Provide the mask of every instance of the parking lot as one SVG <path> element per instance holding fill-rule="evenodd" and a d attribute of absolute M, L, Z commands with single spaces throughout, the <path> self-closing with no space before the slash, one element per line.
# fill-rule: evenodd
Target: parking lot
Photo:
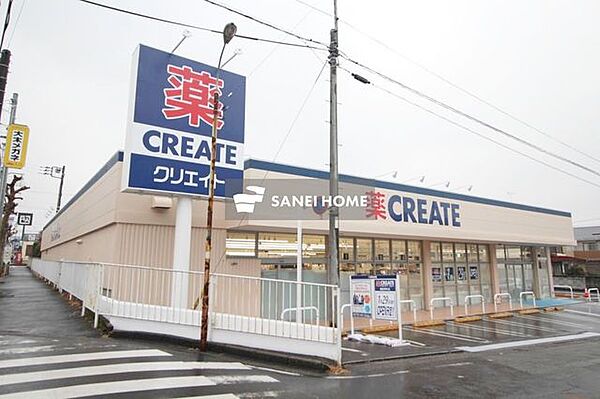
<path fill-rule="evenodd" d="M 408 325 L 403 326 L 403 338 L 411 344 L 409 346 L 391 347 L 383 345 L 349 341 L 345 340 L 343 344 L 343 361 L 346 365 L 371 361 L 456 352 L 490 350 L 565 340 L 583 339 L 600 333 L 600 303 L 577 303 L 565 306 L 563 310 L 533 314 L 520 314 L 515 311 L 513 317 L 494 319 L 486 316 L 480 321 L 463 323 L 448 321 L 446 325 L 419 328 Z M 396 330 L 377 335 L 397 338 L 398 334 Z"/>

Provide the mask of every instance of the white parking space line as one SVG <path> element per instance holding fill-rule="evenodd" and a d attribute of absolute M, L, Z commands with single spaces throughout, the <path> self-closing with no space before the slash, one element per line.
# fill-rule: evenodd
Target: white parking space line
<path fill-rule="evenodd" d="M 569 309 L 566 309 L 563 311 L 571 313 L 580 314 L 587 316 L 598 317 L 600 318 L 600 314 L 593 313 L 581 311 Z"/>
<path fill-rule="evenodd" d="M 204 376 L 186 376 L 184 377 L 178 377 L 117 381 L 78 385 L 30 391 L 0 395 L 0 398 L 21 399 L 38 399 L 59 398 L 63 399 L 94 395 L 106 395 L 131 392 L 136 392 L 163 389 L 186 388 L 205 386 L 214 386 L 216 383 Z"/>
<path fill-rule="evenodd" d="M 356 353 L 364 353 L 363 351 L 351 348 L 342 347 L 342 351 L 346 351 Z"/>
<path fill-rule="evenodd" d="M 562 342 L 596 337 L 600 337 L 598 333 L 587 332 L 585 333 L 562 336 L 535 339 L 520 341 L 516 341 L 485 345 L 471 347 L 465 346 L 456 348 L 468 352 L 480 352 L 492 350 L 503 349 L 526 346 L 548 343 Z"/>
<path fill-rule="evenodd" d="M 466 335 L 451 333 L 445 331 L 437 330 L 433 330 L 422 328 L 416 329 L 411 329 L 407 330 L 412 332 L 441 337 L 469 342 L 482 343 L 489 342 L 489 341 L 481 338 L 475 337 L 471 337 Z"/>
<path fill-rule="evenodd" d="M 553 333 L 557 333 L 561 331 L 553 328 L 548 327 L 536 326 L 529 324 L 506 320 L 492 319 L 488 319 L 487 322 L 489 322 L 503 325 L 512 326 L 520 328 L 525 328 L 539 331 Z"/>
<path fill-rule="evenodd" d="M 526 337 L 531 337 L 531 335 L 525 333 L 513 332 L 507 330 L 489 327 L 478 326 L 472 325 L 468 325 L 457 323 L 450 322 L 449 325 L 459 328 L 471 329 L 473 330 L 496 334 L 525 338 Z"/>
<path fill-rule="evenodd" d="M 240 363 L 220 363 L 182 362 L 176 361 L 174 362 L 145 362 L 116 364 L 52 370 L 3 375 L 0 381 L 0 386 L 4 385 L 71 378 L 94 376 L 110 374 L 140 372 L 159 371 L 168 371 L 220 369 L 237 370 L 250 370 L 251 368 Z"/>
<path fill-rule="evenodd" d="M 519 315 L 515 317 L 548 323 L 566 326 L 568 327 L 579 328 L 587 329 L 589 327 L 588 326 L 581 324 L 569 322 L 561 320 L 557 320 L 556 318 L 550 319 L 546 317 L 537 317 L 533 315 Z"/>
<path fill-rule="evenodd" d="M 23 358 L 0 361 L 0 369 L 25 366 L 32 366 L 52 364 L 74 362 L 101 360 L 125 358 L 146 357 L 152 357 L 173 356 L 170 354 L 160 350 L 151 349 L 149 350 L 112 351 L 108 352 L 98 352 L 63 355 L 48 356 L 44 357 Z"/>

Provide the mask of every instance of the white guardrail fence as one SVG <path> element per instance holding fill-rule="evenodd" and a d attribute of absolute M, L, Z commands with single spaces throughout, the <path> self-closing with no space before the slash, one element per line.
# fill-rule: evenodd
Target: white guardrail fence
<path fill-rule="evenodd" d="M 209 328 L 209 342 L 228 344 L 326 358 L 341 363 L 341 328 L 338 328 L 340 311 L 339 288 L 332 285 L 223 274 L 211 274 Z M 109 321 L 115 330 L 162 334 L 197 340 L 200 333 L 200 306 L 203 283 L 203 273 L 193 271 L 185 272 L 159 268 L 102 263 L 85 263 L 34 259 L 30 268 L 35 274 L 57 288 L 82 301 L 82 314 L 88 309 L 95 313 L 94 327 L 98 326 L 98 316 L 102 315 Z"/>

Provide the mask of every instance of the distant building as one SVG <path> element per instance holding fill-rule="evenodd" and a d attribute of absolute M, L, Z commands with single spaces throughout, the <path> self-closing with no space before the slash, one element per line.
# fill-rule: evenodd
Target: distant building
<path fill-rule="evenodd" d="M 600 284 L 600 226 L 591 226 L 589 227 L 578 227 L 574 228 L 574 236 L 577 242 L 576 247 L 568 247 L 564 246 L 551 248 L 551 258 L 556 285 L 563 282 L 557 282 L 556 278 L 565 277 L 578 277 L 585 280 L 585 286 L 590 287 L 598 287 Z"/>

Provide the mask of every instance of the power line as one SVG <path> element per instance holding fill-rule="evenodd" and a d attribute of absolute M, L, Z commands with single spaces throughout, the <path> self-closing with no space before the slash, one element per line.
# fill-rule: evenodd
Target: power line
<path fill-rule="evenodd" d="M 578 162 L 554 153 L 528 141 L 508 132 L 447 104 L 390 77 L 347 56 L 344 52 L 340 51 L 340 56 L 346 60 L 401 87 L 438 105 L 486 127 L 509 138 L 545 154 L 572 165 L 600 177 L 600 172 L 590 168 Z M 326 44 L 306 38 L 246 14 L 242 12 L 216 2 L 212 0 L 204 0 L 204 1 L 232 12 L 279 31 L 295 37 L 301 40 L 313 42 L 326 46 Z"/>
<path fill-rule="evenodd" d="M 340 19 L 340 22 L 377 44 L 405 60 L 411 64 L 428 73 L 457 90 L 482 103 L 544 136 L 590 159 L 600 163 L 600 158 L 596 157 L 578 149 L 570 144 L 551 135 L 531 124 L 501 108 L 493 103 L 485 99 L 471 91 L 462 87 L 424 65 L 401 53 L 397 50 L 345 20 Z M 294 0 L 297 2 L 313 10 L 321 13 L 332 18 L 332 14 L 301 0 Z"/>
<path fill-rule="evenodd" d="M 211 33 L 222 35 L 221 31 L 204 27 L 162 18 L 149 15 L 111 6 L 89 0 L 77 0 L 83 3 L 125 14 L 147 19 L 168 24 L 194 29 Z M 326 50 L 328 49 L 309 45 L 287 42 L 244 35 L 236 34 L 237 38 L 255 41 L 258 41 L 294 47 L 318 50 Z"/>
<path fill-rule="evenodd" d="M 279 27 L 267 22 L 240 11 L 219 3 L 212 0 L 203 0 L 206 2 L 215 6 L 219 7 L 253 21 L 260 24 L 294 37 L 304 42 L 308 42 L 318 44 L 324 47 L 320 50 L 327 50 L 329 46 L 328 44 L 309 38 L 304 37 L 280 27 Z"/>
<path fill-rule="evenodd" d="M 365 79 L 362 83 L 368 84 L 411 105 L 416 107 L 428 113 L 453 125 L 504 148 L 559 172 L 594 186 L 600 188 L 600 184 L 596 183 L 550 164 L 511 147 L 503 143 L 486 136 L 468 127 L 450 119 L 431 110 L 400 95 L 389 90 L 382 86 L 377 85 Z M 350 74 L 353 78 L 357 79 L 357 75 L 342 67 L 339 68 Z"/>
<path fill-rule="evenodd" d="M 590 168 L 580 163 L 552 152 L 506 131 L 458 109 L 426 94 L 372 68 L 362 63 L 355 60 L 340 52 L 340 56 L 349 62 L 354 64 L 388 81 L 401 87 L 406 90 L 427 100 L 434 103 L 439 106 L 457 114 L 481 125 L 505 136 L 527 146 L 552 157 L 591 173 L 600 177 L 600 172 Z"/>
<path fill-rule="evenodd" d="M 11 34 L 7 43 L 7 48 L 10 47 L 11 42 L 17 28 L 17 26 L 20 20 L 26 1 L 27 0 L 23 0 L 21 4 L 17 18 Z"/>

